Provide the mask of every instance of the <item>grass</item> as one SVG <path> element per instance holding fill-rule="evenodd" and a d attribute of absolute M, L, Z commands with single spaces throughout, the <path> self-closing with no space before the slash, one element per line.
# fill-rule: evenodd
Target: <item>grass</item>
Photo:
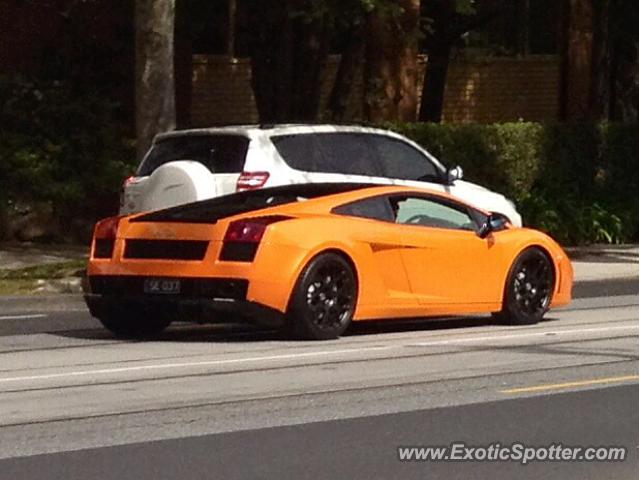
<path fill-rule="evenodd" d="M 86 267 L 86 260 L 79 259 L 47 264 L 43 264 L 17 269 L 0 269 L 0 295 L 21 295 L 34 293 L 38 288 L 42 286 L 41 280 L 57 280 L 81 276 L 81 274 Z"/>
<path fill-rule="evenodd" d="M 19 295 L 32 294 L 36 290 L 37 286 L 37 280 L 0 280 L 0 296 L 5 295 Z"/>
<path fill-rule="evenodd" d="M 70 260 L 68 261 L 38 265 L 16 269 L 8 269 L 0 270 L 0 281 L 17 280 L 59 279 L 78 276 L 78 273 L 86 268 L 86 260 Z"/>

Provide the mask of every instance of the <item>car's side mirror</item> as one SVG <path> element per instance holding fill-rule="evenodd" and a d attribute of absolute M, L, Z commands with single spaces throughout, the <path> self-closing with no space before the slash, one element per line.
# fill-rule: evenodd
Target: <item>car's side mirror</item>
<path fill-rule="evenodd" d="M 448 169 L 447 169 L 446 173 L 446 177 L 448 184 L 453 184 L 455 181 L 463 179 L 463 171 L 462 167 L 458 166 L 456 166 Z"/>
<path fill-rule="evenodd" d="M 493 214 L 495 213 L 489 215 L 484 223 L 478 228 L 477 234 L 480 238 L 484 239 L 493 232 L 498 231 L 505 229 L 509 222 L 507 218 L 500 214 Z"/>

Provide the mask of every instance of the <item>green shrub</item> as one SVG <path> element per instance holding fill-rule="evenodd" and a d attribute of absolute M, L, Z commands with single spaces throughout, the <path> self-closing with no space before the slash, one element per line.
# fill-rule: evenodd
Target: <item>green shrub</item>
<path fill-rule="evenodd" d="M 639 198 L 636 194 L 639 190 L 639 126 L 611 124 L 554 124 L 512 123 L 489 125 L 412 124 L 386 125 L 411 138 L 425 147 L 448 166 L 462 165 L 467 179 L 502 193 L 516 202 L 526 225 L 541 229 L 566 244 L 592 243 L 617 243 L 630 240 L 639 240 Z"/>
<path fill-rule="evenodd" d="M 0 77 L 0 181 L 1 201 L 6 210 L 7 203 L 45 202 L 51 206 L 66 230 L 79 220 L 90 222 L 96 218 L 116 211 L 118 203 L 117 195 L 124 175 L 130 171 L 134 155 L 132 142 L 127 138 L 127 131 L 118 117 L 118 106 L 96 93 L 76 92 L 66 83 L 37 81 L 21 78 Z"/>

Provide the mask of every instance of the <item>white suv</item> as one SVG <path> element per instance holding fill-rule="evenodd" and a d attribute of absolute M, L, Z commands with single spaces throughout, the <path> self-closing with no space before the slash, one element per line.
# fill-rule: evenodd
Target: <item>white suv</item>
<path fill-rule="evenodd" d="M 356 182 L 418 186 L 446 192 L 488 211 L 503 214 L 516 226 L 521 226 L 521 218 L 512 202 L 503 196 L 478 185 L 461 180 L 462 172 L 460 168 L 448 169 L 419 145 L 391 131 L 354 126 L 306 125 L 281 125 L 277 126 L 239 126 L 185 130 L 158 135 L 135 175 L 126 180 L 122 193 L 120 213 L 125 214 L 154 210 L 228 194 L 243 190 L 297 183 L 336 182 Z"/>

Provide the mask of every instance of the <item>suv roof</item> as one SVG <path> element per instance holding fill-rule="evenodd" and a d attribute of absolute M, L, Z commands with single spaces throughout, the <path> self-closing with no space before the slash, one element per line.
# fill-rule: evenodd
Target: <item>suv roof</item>
<path fill-rule="evenodd" d="M 404 138 L 394 132 L 377 128 L 354 125 L 309 124 L 278 124 L 276 125 L 236 125 L 178 130 L 157 135 L 154 141 L 160 141 L 164 139 L 178 136 L 199 135 L 213 134 L 240 135 L 251 137 L 258 136 L 269 136 L 314 133 L 343 132 L 379 134 L 403 139 Z"/>

